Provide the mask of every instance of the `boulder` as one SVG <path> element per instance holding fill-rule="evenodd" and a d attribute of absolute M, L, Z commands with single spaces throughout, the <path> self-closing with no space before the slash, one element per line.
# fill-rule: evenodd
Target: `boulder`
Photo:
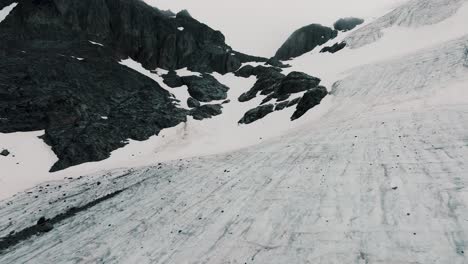
<path fill-rule="evenodd" d="M 5 156 L 5 157 L 10 155 L 10 154 L 9 150 L 5 149 L 3 149 L 0 153 L 1 156 Z"/>
<path fill-rule="evenodd" d="M 273 112 L 274 110 L 274 105 L 272 104 L 268 104 L 266 105 L 262 105 L 248 111 L 239 122 L 239 123 L 244 124 L 249 124 L 254 122 L 260 119 Z"/>
<path fill-rule="evenodd" d="M 311 24 L 295 31 L 280 48 L 279 48 L 274 57 L 280 60 L 286 60 L 297 57 L 301 55 L 311 51 L 316 47 L 323 44 L 336 37 L 338 33 L 337 31 L 319 24 Z"/>
<path fill-rule="evenodd" d="M 364 21 L 364 20 L 360 18 L 350 17 L 346 18 L 342 18 L 335 22 L 334 25 L 335 30 L 341 31 L 345 32 L 353 29 L 357 26 L 365 22 Z"/>
<path fill-rule="evenodd" d="M 335 53 L 341 50 L 346 47 L 346 42 L 343 42 L 339 43 L 335 43 L 334 45 L 325 47 L 319 52 L 323 53 L 327 52 L 331 53 Z"/>
<path fill-rule="evenodd" d="M 318 87 L 312 89 L 306 92 L 302 98 L 299 101 L 297 105 L 296 110 L 293 115 L 292 114 L 291 120 L 295 120 L 301 117 L 308 111 L 317 105 L 320 104 L 321 101 L 328 93 L 326 88 L 322 86 L 318 86 Z"/>
<path fill-rule="evenodd" d="M 212 76 L 208 74 L 203 74 L 201 77 L 197 76 L 192 76 L 182 77 L 184 85 L 187 85 L 190 96 L 197 100 L 201 102 L 209 102 L 215 100 L 225 100 L 227 97 L 227 93 L 229 89 L 228 87 L 220 83 Z"/>

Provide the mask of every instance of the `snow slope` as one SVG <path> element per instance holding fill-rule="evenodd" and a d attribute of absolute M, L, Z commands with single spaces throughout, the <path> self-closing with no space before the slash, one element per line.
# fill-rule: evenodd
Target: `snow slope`
<path fill-rule="evenodd" d="M 33 225 L 42 216 L 53 218 L 71 208 L 84 208 L 78 212 L 56 222 L 52 231 L 28 239 L 0 253 L 0 263 L 244 263 L 468 263 L 465 254 L 468 241 L 468 194 L 466 174 L 468 170 L 468 28 L 464 29 L 468 8 L 457 1 L 447 1 L 445 6 L 431 5 L 432 13 L 443 14 L 445 10 L 455 10 L 451 16 L 434 24 L 431 18 L 416 28 L 396 25 L 383 30 L 384 34 L 373 42 L 355 49 L 348 48 L 334 55 L 313 51 L 290 62 L 295 70 L 302 70 L 322 78 L 330 86 L 332 95 L 299 122 L 286 127 L 281 112 L 273 114 L 252 127 L 228 123 L 236 119 L 243 105 L 234 103 L 226 105 L 224 114 L 207 122 L 189 121 L 186 125 L 163 131 L 162 136 L 145 142 L 134 142 L 102 163 L 74 167 L 66 173 L 92 172 L 107 162 L 125 164 L 153 164 L 147 167 L 115 170 L 77 178 L 45 183 L 29 191 L 0 202 L 0 238 Z M 215 75 L 222 83 L 231 87 L 229 97 L 233 98 L 250 87 L 255 80 Z M 407 7 L 414 14 L 424 7 L 411 2 Z M 237 145 L 245 148 L 208 156 L 216 151 L 233 150 Z M 158 164 L 158 155 L 166 157 L 166 161 Z M 127 155 L 133 152 L 138 156 L 131 160 Z M 432 33 L 430 41 L 420 39 Z"/>
<path fill-rule="evenodd" d="M 267 143 L 228 154 L 170 162 L 157 166 L 61 182 L 39 187 L 28 194 L 23 194 L 0 207 L 0 237 L 32 224 L 42 215 L 53 216 L 69 207 L 77 207 L 116 190 L 124 190 L 112 199 L 106 200 L 56 225 L 53 231 L 22 243 L 0 256 L 0 263 L 34 262 L 41 263 L 117 262 L 122 263 L 466 263 L 465 255 L 468 226 L 468 192 L 466 179 L 468 147 L 468 110 L 466 52 L 467 36 L 417 53 L 411 56 L 362 67 L 334 86 L 335 107 L 320 119 L 303 129 Z M 460 100 L 456 101 L 441 96 L 446 89 L 456 92 Z M 54 190 L 60 184 L 65 187 Z"/>

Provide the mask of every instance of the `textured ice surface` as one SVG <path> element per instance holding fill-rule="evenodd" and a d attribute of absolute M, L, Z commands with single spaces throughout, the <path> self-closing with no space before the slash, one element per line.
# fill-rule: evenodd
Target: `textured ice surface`
<path fill-rule="evenodd" d="M 468 192 L 466 179 L 468 148 L 468 103 L 466 55 L 466 37 L 404 57 L 361 67 L 336 84 L 333 90 L 333 108 L 320 119 L 284 137 L 227 154 L 176 161 L 146 168 L 110 172 L 106 175 L 56 182 L 17 196 L 0 204 L 0 237 L 34 224 L 42 216 L 50 218 L 72 207 L 78 207 L 115 191 L 123 190 L 120 194 L 56 224 L 52 231 L 29 239 L 0 253 L 0 263 L 96 263 L 388 263 L 466 263 L 465 252 L 468 239 Z M 455 94 L 459 100 L 453 100 L 445 94 Z"/>
<path fill-rule="evenodd" d="M 379 39 L 384 35 L 383 30 L 392 26 L 413 27 L 417 27 L 439 23 L 444 20 L 455 14 L 462 5 L 468 2 L 465 0 L 413 0 L 397 8 L 386 15 L 357 30 L 348 36 L 345 40 L 349 48 L 358 48 L 371 43 Z"/>

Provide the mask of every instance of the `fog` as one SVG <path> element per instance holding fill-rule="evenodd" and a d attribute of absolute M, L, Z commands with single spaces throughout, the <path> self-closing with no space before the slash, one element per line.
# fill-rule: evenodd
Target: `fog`
<path fill-rule="evenodd" d="M 278 48 L 294 30 L 312 23 L 318 23 L 331 26 L 340 17 L 355 16 L 369 19 L 381 15 L 406 0 L 282 0 L 240 0 L 234 1 L 212 0 L 144 0 L 149 4 L 164 10 L 169 9 L 175 12 L 186 9 L 197 19 L 215 29 L 221 30 L 226 37 L 227 43 L 237 50 L 252 54 L 264 56 L 272 56 Z"/>

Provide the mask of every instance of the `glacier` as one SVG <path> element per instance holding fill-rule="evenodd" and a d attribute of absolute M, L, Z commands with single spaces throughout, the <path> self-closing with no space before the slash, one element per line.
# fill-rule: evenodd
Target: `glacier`
<path fill-rule="evenodd" d="M 463 264 L 467 262 L 465 254 L 468 244 L 468 178 L 468 28 L 459 25 L 468 18 L 467 2 L 461 0 L 411 1 L 343 36 L 352 45 L 336 55 L 319 53 L 315 50 L 290 62 L 293 68 L 319 74 L 330 88 L 330 94 L 323 103 L 297 122 L 286 123 L 287 112 L 275 113 L 251 127 L 237 125 L 238 114 L 250 106 L 239 104 L 228 107 L 223 115 L 203 123 L 192 120 L 163 132 L 161 137 L 134 143 L 116 153 L 107 161 L 79 166 L 58 174 L 66 179 L 43 182 L 31 189 L 0 201 L 0 259 L 0 263 L 445 263 Z M 250 87 L 254 80 L 237 78 L 231 74 L 213 76 L 231 87 L 229 98 L 233 99 Z M 12 237 L 34 225 L 44 216 L 53 221 L 53 229 L 45 233 L 23 233 L 8 244 L 1 238 Z M 431 43 L 407 36 L 422 36 L 433 30 Z M 129 153 L 145 152 L 134 161 L 126 163 Z M 408 48 L 389 52 L 396 41 Z M 144 71 L 130 59 L 122 64 Z M 146 72 L 152 78 L 159 79 L 157 74 Z M 166 158 L 155 158 L 155 153 Z"/>

